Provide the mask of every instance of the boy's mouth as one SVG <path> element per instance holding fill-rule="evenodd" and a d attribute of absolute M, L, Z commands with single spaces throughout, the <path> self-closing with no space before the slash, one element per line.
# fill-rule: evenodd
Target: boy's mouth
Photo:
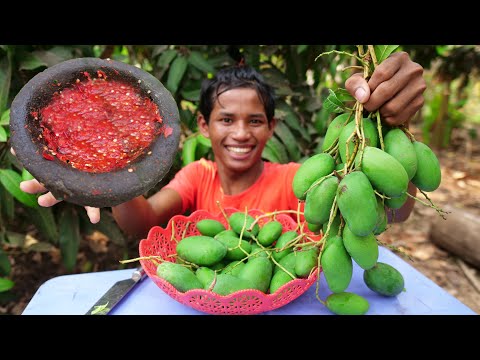
<path fill-rule="evenodd" d="M 254 147 L 255 146 L 245 146 L 241 147 L 237 146 L 226 146 L 226 149 L 230 152 L 236 154 L 246 154 L 252 151 Z"/>

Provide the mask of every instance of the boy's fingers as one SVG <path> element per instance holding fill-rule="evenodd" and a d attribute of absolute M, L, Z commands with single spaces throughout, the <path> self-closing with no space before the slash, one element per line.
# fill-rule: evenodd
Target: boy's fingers
<path fill-rule="evenodd" d="M 22 181 L 20 184 L 20 189 L 25 192 L 28 193 L 34 194 L 39 193 L 46 192 L 47 190 L 42 184 L 35 179 L 31 179 L 31 180 Z"/>
<path fill-rule="evenodd" d="M 357 100 L 362 104 L 368 101 L 370 96 L 370 90 L 369 86 L 366 81 L 360 73 L 356 73 L 346 80 L 345 85 L 348 92 Z"/>
<path fill-rule="evenodd" d="M 38 204 L 43 207 L 49 207 L 54 205 L 63 200 L 57 200 L 50 191 L 47 193 L 38 197 Z"/>
<path fill-rule="evenodd" d="M 100 209 L 98 208 L 93 207 L 85 206 L 86 211 L 89 218 L 92 224 L 98 223 L 100 220 Z"/>

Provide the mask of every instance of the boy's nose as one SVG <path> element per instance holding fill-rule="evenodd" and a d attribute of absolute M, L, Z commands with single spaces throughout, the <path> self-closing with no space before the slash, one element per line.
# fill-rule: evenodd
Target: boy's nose
<path fill-rule="evenodd" d="M 246 139 L 250 137 L 251 135 L 251 133 L 249 127 L 243 124 L 237 124 L 233 129 L 233 134 L 232 134 L 235 139 Z"/>

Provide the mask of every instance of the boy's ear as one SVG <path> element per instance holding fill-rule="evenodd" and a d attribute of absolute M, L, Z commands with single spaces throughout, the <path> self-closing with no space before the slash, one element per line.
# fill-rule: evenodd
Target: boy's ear
<path fill-rule="evenodd" d="M 197 117 L 197 122 L 198 128 L 200 132 L 204 137 L 209 138 L 208 124 L 203 115 L 201 114 L 200 113 Z"/>

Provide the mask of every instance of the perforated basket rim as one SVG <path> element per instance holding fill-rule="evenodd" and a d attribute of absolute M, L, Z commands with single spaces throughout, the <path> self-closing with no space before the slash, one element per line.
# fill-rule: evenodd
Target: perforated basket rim
<path fill-rule="evenodd" d="M 240 290 L 227 295 L 221 295 L 205 289 L 194 289 L 183 292 L 178 291 L 175 287 L 165 280 L 159 277 L 156 273 L 156 267 L 150 259 L 140 259 L 141 264 L 146 273 L 159 288 L 176 301 L 200 311 L 212 314 L 232 314 L 239 315 L 256 314 L 276 309 L 293 301 L 307 291 L 315 282 L 318 278 L 319 270 L 316 266 L 307 278 L 300 278 L 294 279 L 283 285 L 273 294 L 263 292 L 256 289 L 250 289 Z M 186 221 L 186 222 L 199 218 L 209 218 L 218 220 L 225 224 L 228 222 L 222 212 L 220 212 L 214 215 L 204 210 L 198 210 L 188 215 L 176 215 L 171 218 L 165 228 L 159 226 L 155 226 L 150 229 L 146 239 L 141 240 L 139 246 L 140 258 L 158 254 L 146 253 L 148 247 L 154 240 L 155 235 L 159 232 L 171 237 L 172 222 Z M 248 308 L 243 308 L 236 305 L 238 299 L 244 299 L 247 298 L 258 299 L 262 304 Z M 297 223 L 291 216 L 284 214 L 277 214 L 276 218 L 290 223 L 291 228 L 297 228 Z M 247 212 L 254 217 L 266 214 L 258 209 L 252 209 Z M 227 208 L 223 210 L 227 216 L 240 210 L 232 208 Z M 203 302 L 206 298 L 214 302 L 219 306 L 213 306 L 209 303 Z M 291 229 L 284 229 L 285 232 Z"/>

